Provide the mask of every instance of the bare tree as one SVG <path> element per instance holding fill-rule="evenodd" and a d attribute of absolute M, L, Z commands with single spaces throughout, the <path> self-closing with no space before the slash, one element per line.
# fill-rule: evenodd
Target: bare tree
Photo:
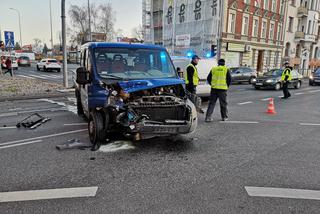
<path fill-rule="evenodd" d="M 93 32 L 100 33 L 106 33 L 106 41 L 112 41 L 114 34 L 114 24 L 115 20 L 113 11 L 111 3 L 104 3 L 97 5 L 91 2 L 90 6 L 91 22 L 91 27 Z M 77 6 L 79 5 L 71 5 L 69 11 L 70 21 L 70 25 L 68 28 L 68 35 L 72 44 L 80 44 L 84 42 L 88 39 L 89 27 L 89 21 L 87 5 Z"/>
<path fill-rule="evenodd" d="M 41 52 L 43 47 L 42 45 L 42 41 L 38 38 L 33 39 L 34 42 L 32 46 L 33 46 L 33 49 L 37 52 Z"/>
<path fill-rule="evenodd" d="M 111 3 L 106 3 L 99 6 L 99 18 L 100 20 L 98 30 L 100 30 L 100 32 L 102 32 L 106 34 L 106 41 L 111 41 L 114 37 L 115 32 L 114 31 L 115 13 L 112 8 L 112 7 Z"/>
<path fill-rule="evenodd" d="M 143 41 L 144 40 L 145 32 L 142 26 L 140 24 L 139 26 L 132 29 L 132 33 L 133 37 L 137 38 L 139 41 Z"/>

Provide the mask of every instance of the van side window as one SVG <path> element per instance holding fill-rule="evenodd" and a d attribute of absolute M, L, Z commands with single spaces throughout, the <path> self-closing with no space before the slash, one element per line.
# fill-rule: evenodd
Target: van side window
<path fill-rule="evenodd" d="M 87 49 L 85 49 L 82 54 L 82 58 L 81 63 L 82 63 L 82 67 L 86 68 L 86 61 Z"/>
<path fill-rule="evenodd" d="M 92 67 L 91 60 L 91 55 L 89 50 L 87 50 L 86 53 L 86 67 L 85 67 L 87 71 L 91 72 Z"/>

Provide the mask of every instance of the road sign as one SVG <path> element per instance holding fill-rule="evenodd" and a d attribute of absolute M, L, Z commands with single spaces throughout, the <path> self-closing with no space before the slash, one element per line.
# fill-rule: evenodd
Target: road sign
<path fill-rule="evenodd" d="M 14 48 L 14 43 L 15 45 L 14 40 L 14 32 L 8 31 L 4 31 L 5 39 L 5 47 L 10 48 Z"/>

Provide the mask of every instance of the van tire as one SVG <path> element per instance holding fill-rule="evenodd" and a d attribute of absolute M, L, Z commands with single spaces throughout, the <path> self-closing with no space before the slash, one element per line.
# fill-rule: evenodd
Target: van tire
<path fill-rule="evenodd" d="M 103 142 L 106 140 L 105 133 L 104 122 L 104 118 L 101 112 L 96 111 L 92 111 L 90 114 L 89 118 L 88 127 L 89 137 L 92 144 L 92 146 L 91 150 L 94 151 L 98 150 Z"/>

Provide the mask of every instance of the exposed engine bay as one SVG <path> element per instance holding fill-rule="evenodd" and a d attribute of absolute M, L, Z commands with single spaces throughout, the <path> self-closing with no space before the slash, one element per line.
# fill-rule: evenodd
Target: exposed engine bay
<path fill-rule="evenodd" d="M 108 85 L 104 85 L 109 94 L 105 107 L 109 115 L 110 131 L 113 127 L 116 130 L 122 129 L 122 130 L 125 135 L 131 136 L 135 134 L 142 133 L 149 135 L 170 134 L 185 132 L 189 132 L 189 130 L 183 131 L 179 126 L 185 126 L 192 122 L 192 114 L 196 114 L 192 110 L 191 102 L 187 98 L 185 91 L 182 85 L 162 86 L 144 90 L 140 90 L 129 93 L 125 92 L 118 83 Z"/>

